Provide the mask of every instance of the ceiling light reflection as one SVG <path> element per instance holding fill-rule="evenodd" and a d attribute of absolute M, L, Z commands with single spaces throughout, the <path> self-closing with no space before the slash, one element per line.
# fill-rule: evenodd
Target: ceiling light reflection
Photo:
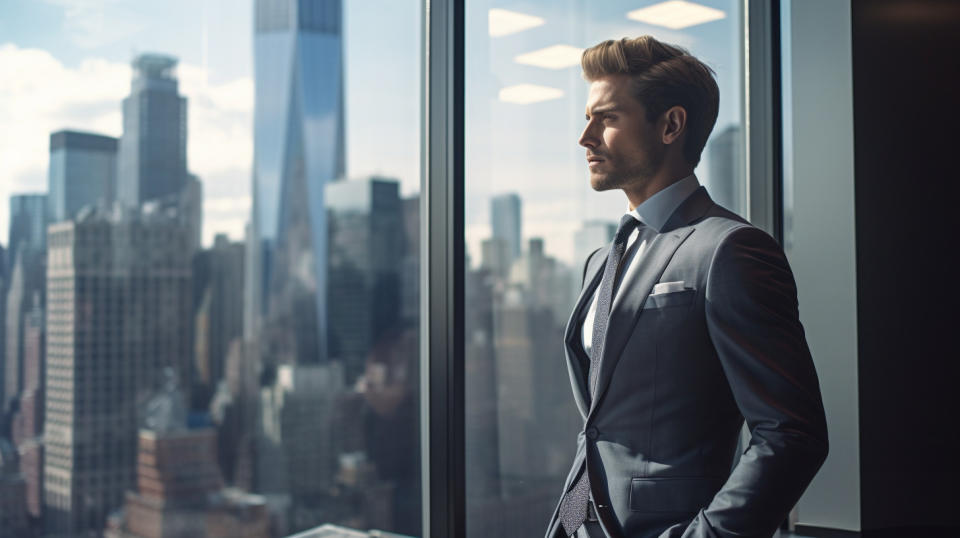
<path fill-rule="evenodd" d="M 565 94 L 561 89 L 530 84 L 520 84 L 503 88 L 499 92 L 499 99 L 504 102 L 518 104 L 528 104 L 556 99 L 561 97 Z"/>
<path fill-rule="evenodd" d="M 727 16 L 724 11 L 682 0 L 670 0 L 628 12 L 627 17 L 633 20 L 672 29 L 680 29 L 717 20 L 723 19 Z"/>
<path fill-rule="evenodd" d="M 489 36 L 494 37 L 501 37 L 546 24 L 543 18 L 498 8 L 491 8 L 488 13 L 488 28 Z"/>
<path fill-rule="evenodd" d="M 568 45 L 558 44 L 538 50 L 522 54 L 515 57 L 514 61 L 520 64 L 529 65 L 550 69 L 561 69 L 580 64 L 583 49 Z"/>

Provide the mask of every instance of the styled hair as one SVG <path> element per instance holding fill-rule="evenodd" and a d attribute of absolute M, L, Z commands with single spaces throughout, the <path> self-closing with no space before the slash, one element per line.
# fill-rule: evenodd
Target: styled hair
<path fill-rule="evenodd" d="M 701 154 L 718 116 L 719 102 L 719 91 L 714 71 L 683 48 L 661 42 L 649 35 L 605 41 L 584 50 L 581 60 L 584 78 L 590 82 L 609 75 L 628 75 L 632 81 L 634 97 L 646 108 L 647 121 L 656 121 L 665 111 L 674 106 L 681 106 L 686 110 L 687 116 L 685 141 L 682 149 L 685 160 L 695 166 L 699 162 Z"/>

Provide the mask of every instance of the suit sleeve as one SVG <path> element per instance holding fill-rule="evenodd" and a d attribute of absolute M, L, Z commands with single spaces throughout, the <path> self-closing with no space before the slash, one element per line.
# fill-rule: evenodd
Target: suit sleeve
<path fill-rule="evenodd" d="M 826 424 L 818 380 L 799 317 L 796 284 L 782 249 L 768 234 L 754 227 L 741 227 L 727 234 L 715 252 L 707 277 L 705 311 L 708 330 L 737 405 L 751 433 L 750 443 L 724 485 L 708 506 L 699 512 L 681 535 L 686 538 L 770 537 L 786 517 L 825 460 L 828 450 Z"/>

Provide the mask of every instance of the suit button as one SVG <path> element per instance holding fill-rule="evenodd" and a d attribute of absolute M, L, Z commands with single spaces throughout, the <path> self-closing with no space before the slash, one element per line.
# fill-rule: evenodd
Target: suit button
<path fill-rule="evenodd" d="M 598 430 L 594 427 L 590 427 L 585 430 L 586 435 L 589 439 L 594 440 L 599 436 L 599 434 Z"/>

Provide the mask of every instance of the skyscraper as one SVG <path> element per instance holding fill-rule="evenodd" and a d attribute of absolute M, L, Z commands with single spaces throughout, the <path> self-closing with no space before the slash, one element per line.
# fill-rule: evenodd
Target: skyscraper
<path fill-rule="evenodd" d="M 5 343 L 3 369 L 3 388 L 2 411 L 10 410 L 12 403 L 18 398 L 23 387 L 23 376 L 25 329 L 31 307 L 35 306 L 42 307 L 45 287 L 45 252 L 29 248 L 22 244 L 19 255 L 12 268 L 5 306 L 6 313 L 5 326 Z"/>
<path fill-rule="evenodd" d="M 12 446 L 7 439 L 0 437 L 0 536 L 26 536 L 29 531 L 25 498 L 25 482 L 17 467 L 17 459 Z"/>
<path fill-rule="evenodd" d="M 224 489 L 217 461 L 216 431 L 207 424 L 189 419 L 186 412 L 186 398 L 172 382 L 173 374 L 169 371 L 166 385 L 148 402 L 143 428 L 139 432 L 136 491 L 128 491 L 125 498 L 124 509 L 111 516 L 106 538 L 200 538 L 208 537 L 269 538 L 269 523 L 265 500 L 261 497 Z"/>
<path fill-rule="evenodd" d="M 574 239 L 574 256 L 573 261 L 575 269 L 582 270 L 588 256 L 595 250 L 608 244 L 613 238 L 616 232 L 617 224 L 610 222 L 599 220 L 589 220 L 582 223 L 581 228 L 575 232 Z M 579 292 L 580 284 L 579 278 L 576 282 L 576 288 Z"/>
<path fill-rule="evenodd" d="M 326 286 L 327 229 L 324 205 L 324 185 L 344 176 L 344 141 L 341 1 L 337 0 L 256 0 L 254 17 L 255 81 L 254 148 L 252 232 L 250 238 L 251 299 L 248 306 L 258 318 L 263 316 L 270 339 L 283 343 L 276 359 L 285 362 L 314 363 L 327 359 Z"/>
<path fill-rule="evenodd" d="M 180 386 L 190 386 L 191 267 L 187 233 L 176 217 L 164 213 L 123 212 L 116 208 L 111 212 L 85 212 L 77 220 L 51 224 L 47 289 L 48 305 L 45 426 L 44 511 L 45 526 L 51 534 L 73 536 L 102 530 L 108 513 L 122 506 L 123 492 L 134 487 L 138 415 L 160 380 L 163 368 L 172 367 L 180 376 Z"/>
<path fill-rule="evenodd" d="M 522 247 L 522 201 L 517 193 L 507 193 L 491 198 L 491 220 L 492 238 L 501 240 L 506 244 L 507 264 L 508 271 L 510 263 L 521 255 Z"/>
<path fill-rule="evenodd" d="M 194 264 L 194 283 L 199 293 L 199 307 L 196 315 L 197 329 L 196 364 L 198 371 L 198 381 L 212 391 L 219 380 L 224 379 L 226 358 L 231 341 L 242 335 L 243 315 L 243 295 L 236 292 L 242 288 L 244 279 L 244 244 L 236 242 L 230 242 L 226 235 L 218 234 L 215 238 L 213 247 L 198 255 Z"/>
<path fill-rule="evenodd" d="M 20 469 L 26 484 L 26 499 L 28 511 L 32 517 L 39 518 L 41 514 L 43 477 L 42 472 L 43 450 L 42 442 L 44 406 L 44 365 L 45 361 L 44 338 L 45 315 L 39 304 L 39 293 L 34 292 L 33 307 L 25 318 L 25 326 L 23 332 L 23 385 L 19 403 L 19 409 L 13 418 L 12 427 L 12 438 L 20 460 Z"/>
<path fill-rule="evenodd" d="M 745 202 L 743 198 L 745 182 L 743 171 L 741 150 L 742 146 L 742 132 L 739 125 L 731 125 L 713 136 L 708 146 L 709 156 L 709 174 L 706 180 L 706 187 L 711 196 L 716 203 L 735 212 L 739 213 L 743 211 Z"/>
<path fill-rule="evenodd" d="M 46 247 L 46 228 L 49 221 L 47 210 L 47 193 L 31 193 L 14 195 L 10 197 L 10 211 L 8 251 L 8 274 L 10 273 L 22 248 L 34 251 L 43 251 Z"/>
<path fill-rule="evenodd" d="M 127 206 L 136 207 L 149 200 L 164 199 L 179 195 L 187 182 L 187 101 L 179 93 L 175 70 L 178 59 L 169 56 L 154 54 L 141 54 L 132 61 L 133 74 L 130 96 L 123 99 L 123 132 L 119 144 L 116 198 Z"/>
<path fill-rule="evenodd" d="M 400 313 L 400 266 L 403 250 L 404 228 L 402 208 L 398 181 L 381 178 L 369 178 L 360 180 L 343 181 L 328 185 L 326 191 L 329 231 L 327 304 L 335 305 L 336 316 L 330 316 L 328 328 L 330 358 L 344 361 L 347 385 L 351 385 L 364 370 L 366 359 L 375 345 L 391 329 L 396 328 Z"/>
<path fill-rule="evenodd" d="M 50 134 L 50 159 L 48 181 L 48 212 L 50 221 L 57 222 L 74 217 L 82 207 L 90 205 L 101 205 L 106 206 L 114 202 L 116 178 L 116 161 L 118 140 L 112 137 L 91 133 L 67 130 L 62 130 Z"/>

